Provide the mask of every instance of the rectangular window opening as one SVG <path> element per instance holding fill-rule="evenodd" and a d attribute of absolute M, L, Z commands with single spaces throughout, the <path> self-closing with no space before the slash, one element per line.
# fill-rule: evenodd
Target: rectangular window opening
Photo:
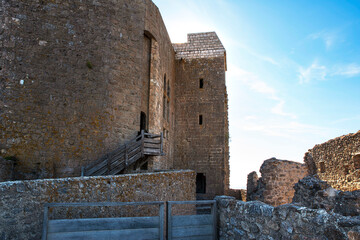
<path fill-rule="evenodd" d="M 201 115 L 199 115 L 199 125 L 202 125 L 203 123 L 203 116 Z"/>
<path fill-rule="evenodd" d="M 320 166 L 320 171 L 321 173 L 325 173 L 325 163 L 323 162 L 319 162 Z"/>
<path fill-rule="evenodd" d="M 196 178 L 196 193 L 206 193 L 206 175 L 205 177 L 204 173 L 197 173 Z"/>
<path fill-rule="evenodd" d="M 203 89 L 204 85 L 204 82 L 202 78 L 201 78 L 199 82 L 199 88 L 202 89 Z"/>

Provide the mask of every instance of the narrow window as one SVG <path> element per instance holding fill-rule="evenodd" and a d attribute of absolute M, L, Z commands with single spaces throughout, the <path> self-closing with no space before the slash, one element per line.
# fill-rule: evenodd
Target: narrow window
<path fill-rule="evenodd" d="M 325 163 L 323 162 L 318 163 L 320 164 L 320 171 L 321 173 L 325 173 Z"/>
<path fill-rule="evenodd" d="M 164 76 L 164 94 L 166 90 L 166 73 Z"/>
<path fill-rule="evenodd" d="M 199 125 L 202 125 L 203 123 L 203 116 L 201 115 L 199 115 Z"/>
<path fill-rule="evenodd" d="M 163 99 L 163 117 L 165 120 L 166 114 L 166 96 L 164 96 Z"/>
<path fill-rule="evenodd" d="M 167 138 L 166 133 L 166 129 L 164 127 L 163 132 L 163 138 L 166 139 Z"/>
<path fill-rule="evenodd" d="M 145 113 L 141 111 L 140 118 L 140 131 L 143 130 L 147 131 L 145 130 L 147 130 L 146 115 Z"/>
<path fill-rule="evenodd" d="M 204 174 L 202 173 L 197 173 L 196 178 L 196 193 L 206 193 L 206 178 Z"/>
<path fill-rule="evenodd" d="M 204 82 L 202 78 L 200 78 L 199 84 L 199 88 L 202 89 L 203 89 Z"/>

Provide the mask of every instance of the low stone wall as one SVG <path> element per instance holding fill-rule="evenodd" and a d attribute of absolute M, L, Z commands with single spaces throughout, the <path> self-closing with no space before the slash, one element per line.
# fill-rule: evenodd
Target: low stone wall
<path fill-rule="evenodd" d="M 349 239 L 351 240 L 360 239 L 360 217 L 346 217 L 341 215 L 328 213 L 324 210 L 319 210 L 311 209 L 290 204 L 274 207 L 258 201 L 246 202 L 238 201 L 230 197 L 217 197 L 219 229 L 219 240 L 229 240 L 234 239 L 238 240 L 243 239 L 289 239 L 336 240 Z"/>
<path fill-rule="evenodd" d="M 286 160 L 281 160 L 274 158 L 270 158 L 272 159 L 265 160 L 260 169 L 261 174 L 261 178 L 258 178 L 256 172 L 253 172 L 248 175 L 247 196 L 247 201 L 259 200 L 271 205 L 276 206 L 284 204 L 291 203 L 294 195 L 294 191 L 293 186 L 301 179 L 307 176 L 308 172 L 305 164 L 300 163 Z"/>
<path fill-rule="evenodd" d="M 172 171 L 152 173 L 134 174 L 98 177 L 86 177 L 53 179 L 6 182 L 0 183 L 0 240 L 31 239 L 41 239 L 43 216 L 43 209 L 44 203 L 59 202 L 125 202 L 148 201 L 174 201 L 195 200 L 195 172 L 187 170 L 182 171 Z"/>
<path fill-rule="evenodd" d="M 309 175 L 317 174 L 321 180 L 328 182 L 333 188 L 344 191 L 349 191 L 360 190 L 360 131 L 356 132 L 358 133 L 345 135 L 328 141 L 324 143 L 316 145 L 305 154 L 304 161 L 307 165 L 309 169 Z"/>

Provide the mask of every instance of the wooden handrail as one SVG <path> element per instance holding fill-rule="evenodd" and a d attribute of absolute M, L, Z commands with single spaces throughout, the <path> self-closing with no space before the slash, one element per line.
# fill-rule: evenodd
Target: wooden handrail
<path fill-rule="evenodd" d="M 155 135 L 157 134 L 145 133 L 143 129 L 140 134 L 124 144 L 118 147 L 113 151 L 105 155 L 91 164 L 81 169 L 81 176 L 100 175 L 109 175 L 116 174 L 133 163 L 144 157 L 146 155 L 164 155 L 163 150 L 163 134 Z M 145 139 L 150 139 L 146 141 Z M 155 139 L 159 138 L 159 140 Z"/>

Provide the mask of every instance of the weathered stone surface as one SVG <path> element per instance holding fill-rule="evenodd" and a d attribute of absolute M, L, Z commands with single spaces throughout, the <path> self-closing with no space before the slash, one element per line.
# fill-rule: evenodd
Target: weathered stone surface
<path fill-rule="evenodd" d="M 2 57 L 0 61 L 1 71 L 0 129 L 2 133 L 0 137 L 1 156 L 15 156 L 20 160 L 16 166 L 16 179 L 25 179 L 79 176 L 81 165 L 87 165 L 136 135 L 140 128 L 140 111 L 147 113 L 148 130 L 159 133 L 167 126 L 162 117 L 163 77 L 166 73 L 170 85 L 174 85 L 175 75 L 175 53 L 158 9 L 150 0 L 88 1 L 76 0 L 68 2 L 58 0 L 44 1 L 11 0 L 1 2 L 1 16 L 2 30 L 0 42 Z M 167 155 L 155 158 L 151 163 L 154 169 L 171 169 L 173 143 L 166 138 L 164 148 Z M 146 43 L 145 33 L 151 36 L 148 54 L 144 51 Z M 169 122 L 174 122 L 174 117 L 171 113 Z M 174 99 L 170 99 L 173 110 Z M 150 59 L 142 57 L 151 54 Z M 168 129 L 172 135 L 174 129 Z M 150 72 L 143 71 L 151 68 Z"/>
<path fill-rule="evenodd" d="M 53 202 L 125 202 L 144 201 L 195 200 L 195 173 L 192 171 L 170 171 L 164 172 L 98 177 L 70 178 L 5 182 L 0 184 L 0 239 L 5 240 L 41 239 L 41 233 L 43 218 L 43 209 L 44 203 Z M 100 216 L 104 215 L 108 212 L 99 209 L 87 208 L 82 214 L 89 217 Z M 119 212 L 109 212 L 114 216 L 121 213 Z M 56 214 L 68 214 L 66 212 Z"/>
<path fill-rule="evenodd" d="M 329 212 L 333 212 L 338 213 L 345 216 L 356 216 L 360 215 L 360 192 L 359 190 L 351 192 L 342 192 L 342 191 L 333 189 L 330 185 L 314 176 L 308 176 L 299 181 L 294 187 L 295 191 L 293 202 L 310 208 L 317 209 L 324 209 Z"/>
<path fill-rule="evenodd" d="M 349 191 L 360 190 L 360 130 L 357 133 L 345 135 L 328 141 L 324 143 L 316 145 L 305 154 L 304 160 L 309 170 L 309 175 L 317 174 L 321 180 L 328 182 L 333 188 L 344 191 Z"/>
<path fill-rule="evenodd" d="M 259 200 L 271 205 L 276 206 L 283 204 L 290 203 L 292 200 L 294 194 L 294 190 L 293 188 L 294 184 L 307 175 L 307 169 L 305 165 L 300 163 L 285 160 L 281 160 L 274 158 L 264 161 L 260 169 L 261 174 L 261 178 L 258 178 L 256 172 L 253 172 L 248 175 L 247 190 L 247 201 Z"/>
<path fill-rule="evenodd" d="M 244 202 L 229 198 L 216 198 L 218 203 L 219 225 L 219 235 L 220 239 L 282 239 L 312 239 L 316 240 L 339 239 L 357 239 L 360 233 L 360 229 L 357 223 L 359 217 L 346 217 L 336 214 L 327 212 L 321 209 L 311 209 L 291 204 L 288 204 L 275 207 L 259 202 Z M 273 209 L 270 211 L 265 209 Z"/>

